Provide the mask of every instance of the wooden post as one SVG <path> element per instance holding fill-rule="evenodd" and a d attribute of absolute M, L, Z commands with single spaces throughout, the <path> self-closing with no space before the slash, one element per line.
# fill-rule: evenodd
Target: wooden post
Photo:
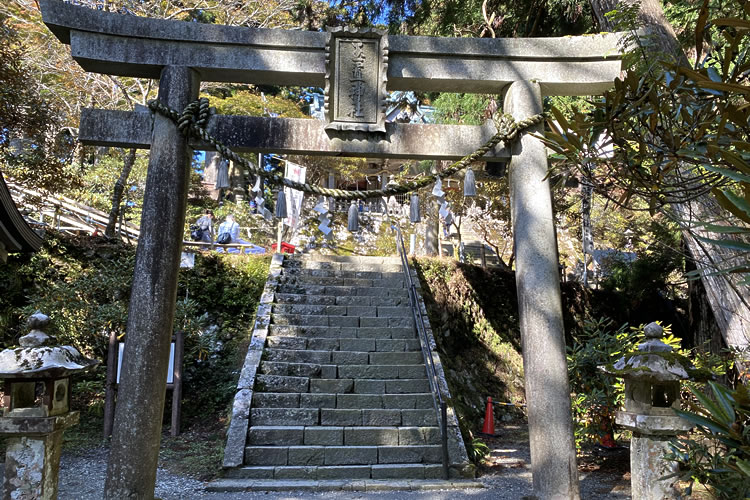
<path fill-rule="evenodd" d="M 111 330 L 109 337 L 109 341 L 107 361 L 107 367 L 105 387 L 105 399 L 104 414 L 103 435 L 104 439 L 108 439 L 112 433 L 114 418 L 116 394 L 117 370 L 118 365 L 119 351 L 116 330 Z"/>
<path fill-rule="evenodd" d="M 177 436 L 180 432 L 181 408 L 182 386 L 182 374 L 184 355 L 184 331 L 178 330 L 175 335 L 175 344 L 174 363 L 173 382 L 172 405 L 171 427 L 170 432 L 172 436 Z"/>
<path fill-rule="evenodd" d="M 438 224 L 437 234 L 438 238 L 438 250 L 437 254 L 439 258 L 443 256 L 443 229 L 439 221 Z"/>
<path fill-rule="evenodd" d="M 277 233 L 277 240 L 276 253 L 282 254 L 281 242 L 282 243 L 283 220 L 284 219 L 279 219 Z"/>

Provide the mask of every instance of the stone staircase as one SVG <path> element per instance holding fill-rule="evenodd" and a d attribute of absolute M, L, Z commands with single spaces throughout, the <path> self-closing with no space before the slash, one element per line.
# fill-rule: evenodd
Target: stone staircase
<path fill-rule="evenodd" d="M 419 340 L 416 331 L 399 258 L 319 256 L 315 259 L 286 257 L 283 266 L 277 254 L 259 311 L 251 347 L 241 378 L 225 458 L 226 476 L 213 490 L 341 487 L 363 489 L 374 481 L 430 481 L 445 488 L 440 426 Z M 452 411 L 450 425 L 451 476 L 455 478 L 472 474 Z"/>

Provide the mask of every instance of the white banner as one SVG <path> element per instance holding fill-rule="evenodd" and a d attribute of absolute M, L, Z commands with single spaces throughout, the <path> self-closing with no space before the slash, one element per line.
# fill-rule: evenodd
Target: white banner
<path fill-rule="evenodd" d="M 284 219 L 284 223 L 289 226 L 294 230 L 296 229 L 300 219 L 302 203 L 304 195 L 302 191 L 295 190 L 288 187 L 284 187 L 287 204 L 287 218 Z M 285 167 L 285 178 L 300 183 L 304 183 L 306 176 L 306 167 L 301 166 L 287 161 Z"/>

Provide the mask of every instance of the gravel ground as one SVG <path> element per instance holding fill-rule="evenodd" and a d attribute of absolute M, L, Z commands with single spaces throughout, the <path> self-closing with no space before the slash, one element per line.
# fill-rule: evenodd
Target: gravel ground
<path fill-rule="evenodd" d="M 492 450 L 489 460 L 490 465 L 479 479 L 485 488 L 461 490 L 444 490 L 419 492 L 397 491 L 371 493 L 335 491 L 331 492 L 263 492 L 215 493 L 204 491 L 206 483 L 160 469 L 157 475 L 156 497 L 165 500 L 203 499 L 216 500 L 231 500 L 261 498 L 270 500 L 313 499 L 351 499 L 396 500 L 406 499 L 441 500 L 466 499 L 475 500 L 519 499 L 532 494 L 528 444 L 522 440 L 525 436 L 525 429 L 509 426 L 498 436 L 487 440 Z M 83 454 L 63 453 L 61 464 L 59 500 L 99 500 L 102 496 L 108 451 L 104 448 L 94 448 Z M 579 475 L 582 498 L 598 500 L 603 499 L 620 500 L 630 499 L 629 477 L 622 472 L 622 460 L 627 460 L 627 449 L 609 453 L 616 462 L 614 467 L 590 467 Z"/>
<path fill-rule="evenodd" d="M 479 479 L 485 487 L 480 489 L 427 491 L 423 492 L 394 491 L 373 493 L 336 491 L 315 493 L 309 492 L 267 492 L 211 493 L 204 490 L 205 483 L 188 477 L 176 475 L 160 469 L 157 475 L 156 497 L 165 500 L 203 499 L 212 500 L 232 500 L 261 498 L 271 500 L 304 499 L 342 499 L 399 500 L 403 499 L 440 500 L 474 499 L 479 500 L 501 499 L 516 500 L 531 494 L 531 472 L 524 464 L 505 468 L 483 476 Z M 106 450 L 99 450 L 86 456 L 62 455 L 59 500 L 96 500 L 101 499 L 106 469 Z M 630 499 L 629 484 L 624 484 L 616 474 L 599 474 L 593 472 L 581 474 L 580 482 L 582 499 Z"/>

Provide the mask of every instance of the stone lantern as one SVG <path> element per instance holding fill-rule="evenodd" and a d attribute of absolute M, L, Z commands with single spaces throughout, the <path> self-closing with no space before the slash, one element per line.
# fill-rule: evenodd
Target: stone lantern
<path fill-rule="evenodd" d="M 3 492 L 3 500 L 20 498 L 57 499 L 59 464 L 63 430 L 78 423 L 79 413 L 70 411 L 70 375 L 89 370 L 97 365 L 98 361 L 86 358 L 71 346 L 53 346 L 55 339 L 42 331 L 49 324 L 49 317 L 38 311 L 28 318 L 29 333 L 19 339 L 21 347 L 0 351 L 0 379 L 4 380 L 4 408 L 0 423 L 0 434 L 6 436 L 7 443 Z"/>
<path fill-rule="evenodd" d="M 625 382 L 625 409 L 616 413 L 616 423 L 633 432 L 630 448 L 632 498 L 642 500 L 660 500 L 680 497 L 674 485 L 678 478 L 659 479 L 676 471 L 677 464 L 662 458 L 668 451 L 668 442 L 677 435 L 689 430 L 693 425 L 675 414 L 674 410 L 680 408 L 680 381 L 690 379 L 688 372 L 693 368 L 686 359 L 673 352 L 672 348 L 661 340 L 663 333 L 662 327 L 655 323 L 651 323 L 644 328 L 646 340 L 638 346 L 637 352 L 625 356 L 612 365 L 600 367 L 605 372 L 623 378 Z"/>

